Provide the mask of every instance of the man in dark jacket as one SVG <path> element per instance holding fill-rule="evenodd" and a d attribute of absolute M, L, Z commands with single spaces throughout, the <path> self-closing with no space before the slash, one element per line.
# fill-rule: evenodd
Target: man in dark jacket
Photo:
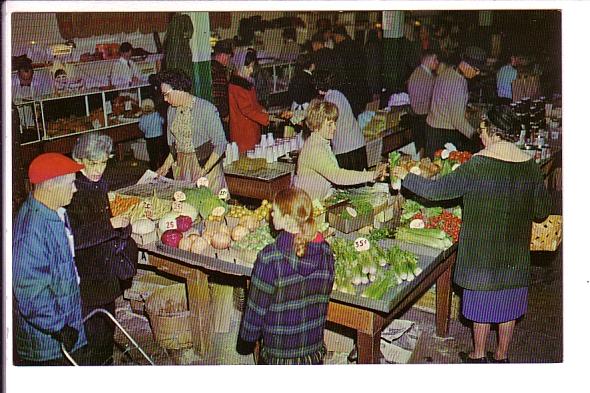
<path fill-rule="evenodd" d="M 313 56 L 310 54 L 303 54 L 298 57 L 294 75 L 289 84 L 288 91 L 289 98 L 292 104 L 292 110 L 294 106 L 298 107 L 309 102 L 317 96 L 313 74 L 315 67 Z"/>
<path fill-rule="evenodd" d="M 61 344 L 80 363 L 81 348 L 87 343 L 82 318 L 79 278 L 74 261 L 74 243 L 67 214 L 64 207 L 69 204 L 76 189 L 74 183 L 75 175 L 83 166 L 58 153 L 44 153 L 35 158 L 29 166 L 29 178 L 35 189 L 23 204 L 14 220 L 13 231 L 13 320 L 15 356 L 15 365 L 68 365 L 62 354 Z"/>
<path fill-rule="evenodd" d="M 221 40 L 215 45 L 214 49 L 213 58 L 211 62 L 212 88 L 212 94 L 213 102 L 217 109 L 222 122 L 226 138 L 229 139 L 229 114 L 228 91 L 228 72 L 227 67 L 233 54 L 233 42 L 230 40 Z"/>
<path fill-rule="evenodd" d="M 339 83 L 339 88 L 351 104 L 354 116 L 357 116 L 364 111 L 368 98 L 368 90 L 366 82 L 366 60 L 363 48 L 353 41 L 348 34 L 344 26 L 337 26 L 333 31 L 335 45 L 334 52 L 338 62 L 339 68 L 336 73 Z"/>
<path fill-rule="evenodd" d="M 313 57 L 314 63 L 317 70 L 324 70 L 334 72 L 337 67 L 337 62 L 334 56 L 333 50 L 329 48 L 325 47 L 324 38 L 323 33 L 317 33 L 312 36 L 311 41 L 311 46 Z"/>

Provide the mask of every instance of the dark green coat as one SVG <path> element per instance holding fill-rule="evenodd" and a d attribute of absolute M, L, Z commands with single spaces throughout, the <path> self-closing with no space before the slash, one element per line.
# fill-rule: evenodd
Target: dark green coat
<path fill-rule="evenodd" d="M 445 200 L 463 197 L 463 222 L 460 234 L 454 280 L 459 286 L 472 290 L 496 290 L 528 286 L 530 273 L 530 244 L 532 221 L 540 221 L 550 213 L 550 202 L 539 167 L 533 160 L 522 162 L 509 162 L 482 156 L 475 156 L 450 174 L 438 180 L 429 180 L 409 173 L 403 181 L 403 186 L 413 192 L 429 200 Z"/>

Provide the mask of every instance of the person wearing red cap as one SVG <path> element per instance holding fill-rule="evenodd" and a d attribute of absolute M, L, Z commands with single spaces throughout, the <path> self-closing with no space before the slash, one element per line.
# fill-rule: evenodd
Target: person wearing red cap
<path fill-rule="evenodd" d="M 14 361 L 16 365 L 63 365 L 67 364 L 61 350 L 62 344 L 69 353 L 73 353 L 75 359 L 83 363 L 86 341 L 82 318 L 79 279 L 74 262 L 74 244 L 69 222 L 64 206 L 69 204 L 76 190 L 74 183 L 76 173 L 84 167 L 65 156 L 57 153 L 44 153 L 35 158 L 29 166 L 29 179 L 35 188 L 21 207 L 14 221 L 13 228 L 13 258 L 12 262 L 13 284 L 13 318 L 15 357 Z"/>

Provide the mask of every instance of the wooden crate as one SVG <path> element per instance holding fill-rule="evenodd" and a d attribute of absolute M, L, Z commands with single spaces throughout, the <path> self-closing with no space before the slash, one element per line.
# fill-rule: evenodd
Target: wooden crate
<path fill-rule="evenodd" d="M 431 313 L 436 313 L 436 297 L 435 286 L 434 286 L 424 294 L 413 306 L 418 309 L 424 311 Z M 451 310 L 450 314 L 451 318 L 457 320 L 460 312 L 460 300 L 458 296 L 453 292 L 451 302 Z"/>
<path fill-rule="evenodd" d="M 347 206 L 340 206 L 328 211 L 328 221 L 332 227 L 344 233 L 348 233 L 359 230 L 359 229 L 373 224 L 373 214 L 371 213 L 360 215 L 360 214 L 353 218 L 346 220 L 340 218 L 340 214 Z"/>

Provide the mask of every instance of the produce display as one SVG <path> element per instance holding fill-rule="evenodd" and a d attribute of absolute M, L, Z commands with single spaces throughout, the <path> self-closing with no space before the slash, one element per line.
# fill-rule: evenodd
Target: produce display
<path fill-rule="evenodd" d="M 247 234 L 234 243 L 233 247 L 238 250 L 248 250 L 258 252 L 268 245 L 275 241 L 271 234 L 269 225 L 266 224 L 259 227 L 252 232 Z"/>
<path fill-rule="evenodd" d="M 203 219 L 210 219 L 214 216 L 224 216 L 228 209 L 227 203 L 214 194 L 212 190 L 206 187 L 199 187 L 197 188 L 189 188 L 182 190 L 186 198 L 185 202 L 193 206 Z"/>
<path fill-rule="evenodd" d="M 469 151 L 457 151 L 452 144 L 446 144 L 448 145 L 445 149 L 441 149 L 437 150 L 434 154 L 434 163 L 441 168 L 440 171 L 440 176 L 445 176 L 453 171 L 462 164 L 470 159 L 472 155 Z"/>
<path fill-rule="evenodd" d="M 133 207 L 141 202 L 141 200 L 139 197 L 131 196 L 122 196 L 116 193 L 113 200 L 109 202 L 111 210 L 113 216 L 118 216 L 130 211 Z"/>
<path fill-rule="evenodd" d="M 396 231 L 395 238 L 399 240 L 431 247 L 439 249 L 445 249 L 451 246 L 453 243 L 458 241 L 461 223 L 461 211 L 460 207 L 453 208 L 451 212 L 445 210 L 441 207 L 435 207 L 427 208 L 412 200 L 408 199 L 404 203 L 400 220 L 401 225 Z"/>
<path fill-rule="evenodd" d="M 439 167 L 436 162 L 432 162 L 429 157 L 423 158 L 419 161 L 414 160 L 408 155 L 403 155 L 398 152 L 393 152 L 389 153 L 389 169 L 391 170 L 397 166 L 402 167 L 408 172 L 427 178 L 434 178 L 441 170 L 442 162 Z M 401 184 L 400 179 L 392 175 L 390 179 L 393 189 L 401 189 Z"/>
<path fill-rule="evenodd" d="M 379 300 L 389 289 L 406 281 L 411 281 L 422 271 L 417 265 L 417 258 L 413 253 L 401 250 L 396 245 L 385 251 L 377 242 L 371 242 L 368 251 L 356 251 L 353 241 L 336 237 L 330 242 L 335 256 L 335 274 L 334 289 L 344 293 L 355 295 L 357 291 L 354 287 L 372 283 L 361 291 L 361 296 Z"/>

